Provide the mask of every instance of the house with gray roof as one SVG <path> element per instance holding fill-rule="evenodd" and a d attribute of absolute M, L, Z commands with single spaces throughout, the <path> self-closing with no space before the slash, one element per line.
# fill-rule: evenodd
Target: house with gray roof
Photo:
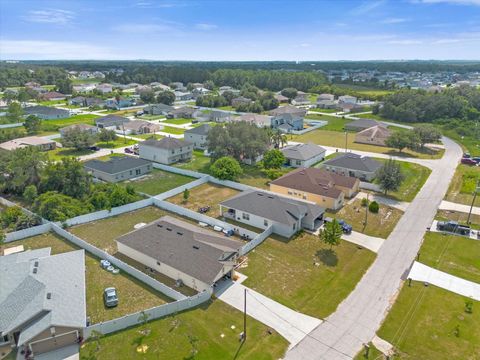
<path fill-rule="evenodd" d="M 326 149 L 318 145 L 311 143 L 300 143 L 293 145 L 287 146 L 281 149 L 281 151 L 284 155 L 287 160 L 287 165 L 294 167 L 309 167 L 321 161 L 325 158 L 326 153 Z"/>
<path fill-rule="evenodd" d="M 184 135 L 184 139 L 193 145 L 194 149 L 204 150 L 208 148 L 207 136 L 212 127 L 208 124 L 203 124 L 199 126 L 185 131 Z"/>
<path fill-rule="evenodd" d="M 182 161 L 188 161 L 192 158 L 193 144 L 187 141 L 170 137 L 166 137 L 159 140 L 151 139 L 143 141 L 139 143 L 139 156 L 140 158 L 168 165 L 171 164 Z"/>
<path fill-rule="evenodd" d="M 377 126 L 381 124 L 377 121 L 372 119 L 371 119 L 362 118 L 355 120 L 346 124 L 345 125 L 345 129 L 350 131 L 354 131 L 357 132 L 365 130 L 374 126 Z"/>
<path fill-rule="evenodd" d="M 165 104 L 153 104 L 146 106 L 143 110 L 144 114 L 155 115 L 166 115 L 174 109 L 173 107 Z"/>
<path fill-rule="evenodd" d="M 169 118 L 186 118 L 188 119 L 193 118 L 197 115 L 198 111 L 198 110 L 192 107 L 185 106 L 183 107 L 177 108 L 170 111 L 167 116 Z"/>
<path fill-rule="evenodd" d="M 239 249 L 243 246 L 242 242 L 218 235 L 210 230 L 204 229 L 187 222 L 168 216 L 163 217 L 139 229 L 124 235 L 116 240 L 119 252 L 160 273 L 174 280 L 178 281 L 195 290 L 202 291 L 212 287 L 218 281 L 225 276 L 231 276 L 233 270 L 237 263 Z"/>
<path fill-rule="evenodd" d="M 212 121 L 221 123 L 222 122 L 227 122 L 231 120 L 232 116 L 232 115 L 230 112 L 218 110 L 212 110 L 210 114 L 210 120 Z"/>
<path fill-rule="evenodd" d="M 375 178 L 377 170 L 383 165 L 381 163 L 367 156 L 363 156 L 348 152 L 328 160 L 323 163 L 323 168 L 329 171 L 346 176 L 355 177 L 363 181 L 371 181 Z"/>
<path fill-rule="evenodd" d="M 270 115 L 272 116 L 271 124 L 272 128 L 277 128 L 286 133 L 297 130 L 302 130 L 304 127 L 304 119 L 306 112 L 305 110 L 290 105 L 286 105 L 275 109 L 270 111 Z"/>
<path fill-rule="evenodd" d="M 84 165 L 85 170 L 95 178 L 101 180 L 112 183 L 127 180 L 133 178 L 139 177 L 151 172 L 152 168 L 152 164 L 150 161 L 130 156 L 119 156 L 117 157 L 113 157 L 106 161 L 96 160 L 96 159 L 85 162 Z"/>
<path fill-rule="evenodd" d="M 106 116 L 95 119 L 95 122 L 96 126 L 100 129 L 104 128 L 102 129 L 114 130 L 121 129 L 123 124 L 127 123 L 130 121 L 128 118 L 121 116 L 111 114 Z"/>
<path fill-rule="evenodd" d="M 40 355 L 78 342 L 79 337 L 83 336 L 83 330 L 86 324 L 85 271 L 84 250 L 80 250 L 52 255 L 50 247 L 0 256 L 0 340 L 5 344 L 9 344 L 34 356 Z"/>
<path fill-rule="evenodd" d="M 225 217 L 261 229 L 265 229 L 273 225 L 273 232 L 281 236 L 289 238 L 302 229 L 315 230 L 323 223 L 323 217 L 325 209 L 313 203 L 294 199 L 263 191 L 256 191 L 251 190 L 244 191 L 220 203 L 220 213 Z"/>
<path fill-rule="evenodd" d="M 33 106 L 24 108 L 25 115 L 34 115 L 43 120 L 48 120 L 68 118 L 70 117 L 70 111 L 62 109 L 54 108 L 55 107 L 42 106 Z"/>
<path fill-rule="evenodd" d="M 73 131 L 86 132 L 92 135 L 96 134 L 98 132 L 98 128 L 94 126 L 86 124 L 74 124 L 59 129 L 59 131 L 62 137 L 63 138 L 68 132 Z"/>

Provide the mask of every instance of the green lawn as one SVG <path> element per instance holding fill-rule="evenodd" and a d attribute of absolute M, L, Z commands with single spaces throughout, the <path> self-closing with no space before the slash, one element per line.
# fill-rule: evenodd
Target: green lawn
<path fill-rule="evenodd" d="M 56 131 L 61 128 L 64 127 L 76 124 L 82 124 L 95 125 L 94 119 L 99 118 L 99 116 L 92 114 L 82 114 L 80 115 L 75 115 L 65 119 L 49 120 L 42 121 L 42 130 L 49 131 Z"/>
<path fill-rule="evenodd" d="M 312 108 L 308 110 L 313 112 L 328 113 L 335 113 L 340 111 L 337 109 L 328 109 L 316 108 Z"/>
<path fill-rule="evenodd" d="M 451 235 L 446 235 L 434 232 L 430 232 L 425 235 L 423 244 L 420 250 L 420 257 L 419 261 L 429 266 L 458 277 L 478 283 L 480 283 L 480 242 L 459 236 Z"/>
<path fill-rule="evenodd" d="M 350 204 L 346 204 L 338 212 L 327 212 L 327 216 L 333 217 L 344 220 L 352 226 L 354 231 L 360 232 L 372 236 L 386 239 L 393 230 L 403 214 L 401 210 L 381 204 L 377 214 L 368 211 L 367 218 L 367 225 L 364 227 L 366 208 L 361 206 L 361 200 L 357 199 Z"/>
<path fill-rule="evenodd" d="M 168 126 L 164 126 L 162 130 L 159 131 L 163 132 L 176 135 L 180 135 L 184 134 L 184 133 L 186 129 L 179 128 Z"/>
<path fill-rule="evenodd" d="M 131 135 L 132 136 L 136 138 L 145 139 L 147 139 L 154 138 L 158 140 L 164 137 L 164 136 L 156 134 L 149 133 L 147 134 Z"/>
<path fill-rule="evenodd" d="M 464 150 L 469 152 L 473 156 L 480 156 L 480 143 L 479 139 L 474 137 L 473 135 L 461 136 L 454 130 L 442 130 L 443 134 L 447 136 L 455 141 L 461 145 Z"/>
<path fill-rule="evenodd" d="M 140 115 L 139 119 L 152 120 L 154 120 L 165 119 L 165 115 L 149 115 L 145 114 L 141 116 Z"/>
<path fill-rule="evenodd" d="M 311 114 L 307 115 L 306 119 L 312 119 L 323 120 L 328 121 L 328 124 L 320 128 L 323 130 L 336 131 L 341 131 L 343 134 L 344 130 L 345 124 L 351 122 L 351 121 L 352 120 L 339 117 L 330 116 L 326 115 L 315 114 L 316 115 Z"/>
<path fill-rule="evenodd" d="M 382 360 L 386 359 L 382 352 L 377 349 L 372 343 L 368 343 L 369 347 L 368 356 L 366 356 L 366 350 L 364 346 L 361 351 L 357 354 L 354 360 Z"/>
<path fill-rule="evenodd" d="M 237 111 L 236 110 L 233 106 L 224 106 L 222 107 L 218 107 L 219 110 L 233 111 Z"/>
<path fill-rule="evenodd" d="M 96 342 L 89 342 L 80 350 L 80 356 L 82 360 L 100 359 L 104 360 L 129 359 L 188 359 L 207 360 L 243 359 L 274 360 L 282 358 L 288 346 L 288 342 L 274 331 L 261 323 L 249 317 L 247 319 L 247 341 L 243 344 L 239 342 L 239 334 L 243 328 L 243 316 L 241 312 L 217 300 L 208 302 L 194 309 L 190 310 L 158 320 L 149 322 L 147 328 L 152 332 L 148 335 L 142 338 L 139 325 L 101 338 L 98 352 Z M 141 342 L 147 349 L 145 353 L 137 352 L 137 348 Z M 196 352 L 193 357 L 192 351 L 192 343 Z"/>
<path fill-rule="evenodd" d="M 343 241 L 331 250 L 316 236 L 305 233 L 289 240 L 270 237 L 248 255 L 247 266 L 238 270 L 249 277 L 243 284 L 295 310 L 315 317 L 324 318 L 333 312 L 342 300 L 346 298 L 374 260 L 375 254 L 365 249 L 361 249 L 353 244 Z"/>
<path fill-rule="evenodd" d="M 445 198 L 446 200 L 467 205 L 471 205 L 473 198 L 473 192 L 474 192 L 476 183 L 480 180 L 480 167 L 475 167 L 462 164 L 458 164 L 457 168 L 453 178 L 450 184 L 447 194 Z M 475 206 L 480 206 L 480 195 L 478 195 L 475 202 Z"/>
<path fill-rule="evenodd" d="M 39 106 L 40 105 L 44 106 L 61 105 L 67 105 L 67 102 L 64 100 L 53 100 L 49 101 L 41 101 L 37 102 Z"/>
<path fill-rule="evenodd" d="M 151 173 L 137 180 L 123 182 L 123 184 L 130 185 L 134 187 L 136 191 L 142 192 L 151 195 L 157 195 L 164 192 L 185 184 L 195 180 L 194 178 L 160 170 L 154 168 Z"/>
<path fill-rule="evenodd" d="M 395 199 L 401 201 L 411 202 L 423 186 L 431 173 L 430 169 L 421 165 L 402 161 L 399 162 L 401 169 L 402 173 L 406 176 L 398 191 L 390 192 L 386 195 Z M 374 159 L 378 161 L 384 163 L 388 160 L 384 159 L 376 158 Z M 378 183 L 378 182 L 374 180 L 374 183 Z"/>
<path fill-rule="evenodd" d="M 412 282 L 412 286 L 404 285 L 396 301 L 379 331 L 378 335 L 395 346 L 399 359 L 430 359 L 441 360 L 464 359 L 477 359 L 480 352 L 480 302 L 474 301 L 473 313 L 469 314 L 465 312 L 465 298 L 456 294 L 431 285 L 426 288 L 422 283 Z M 456 329 L 459 329 L 455 336 Z"/>
<path fill-rule="evenodd" d="M 122 136 L 118 135 L 116 140 L 108 142 L 99 142 L 95 145 L 101 148 L 105 148 L 110 149 L 122 147 L 133 145 L 138 143 L 138 142 L 132 139 L 126 138 L 125 140 Z"/>
<path fill-rule="evenodd" d="M 57 148 L 54 150 L 48 151 L 47 153 L 50 159 L 54 161 L 56 161 L 60 160 L 65 157 L 77 157 L 94 153 L 94 151 L 86 149 L 87 150 L 77 150 L 73 148 Z"/>
<path fill-rule="evenodd" d="M 357 114 L 351 114 L 354 116 L 359 118 L 363 118 L 372 119 L 380 121 L 392 121 L 377 114 L 373 114 L 371 113 L 369 114 L 361 114 L 355 115 Z"/>
<path fill-rule="evenodd" d="M 109 320 L 138 311 L 160 305 L 171 300 L 164 295 L 156 291 L 125 273 L 121 272 L 115 275 L 101 268 L 99 263 L 99 259 L 86 252 L 85 260 L 86 272 L 86 291 L 87 313 L 93 323 Z M 12 246 L 20 245 L 24 245 L 25 249 L 36 249 L 46 247 L 51 247 L 52 255 L 80 249 L 52 232 L 12 243 Z M 106 308 L 103 301 L 103 290 L 107 287 L 113 286 L 117 289 L 119 298 L 119 305 L 114 308 Z"/>
<path fill-rule="evenodd" d="M 161 122 L 161 123 L 165 123 L 177 125 L 182 125 L 186 124 L 191 123 L 193 119 L 181 118 L 177 118 L 175 119 L 167 119 Z"/>
<path fill-rule="evenodd" d="M 355 137 L 354 133 L 347 133 L 347 144 L 348 150 L 358 150 L 399 156 L 432 159 L 442 158 L 444 151 L 434 151 L 427 149 L 421 153 L 407 149 L 400 153 L 395 149 L 385 147 L 366 144 L 359 144 L 354 142 Z M 323 130 L 324 129 L 317 129 L 302 135 L 293 136 L 292 140 L 294 141 L 306 143 L 310 142 L 321 145 L 336 147 L 341 151 L 345 149 L 345 138 L 346 136 L 344 132 Z"/>
<path fill-rule="evenodd" d="M 103 81 L 105 81 L 105 79 L 90 78 L 88 79 L 73 79 L 71 80 L 73 85 L 79 84 L 83 84 L 88 83 L 86 84 L 93 83 L 99 83 Z"/>
<path fill-rule="evenodd" d="M 173 166 L 184 169 L 189 170 L 195 171 L 208 174 L 210 165 L 210 158 L 204 155 L 202 150 L 194 150 L 192 155 L 192 159 L 188 162 L 183 162 L 174 164 Z"/>

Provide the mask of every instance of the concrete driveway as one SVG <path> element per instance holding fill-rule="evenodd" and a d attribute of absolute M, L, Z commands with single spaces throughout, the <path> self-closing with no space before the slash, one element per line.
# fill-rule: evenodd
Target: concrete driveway
<path fill-rule="evenodd" d="M 244 296 L 246 289 L 247 314 L 257 320 L 278 332 L 282 336 L 290 343 L 290 347 L 293 347 L 322 322 L 321 320 L 303 314 L 295 311 L 253 290 L 246 287 L 238 282 L 228 281 L 224 281 L 217 286 L 215 293 L 218 299 L 243 312 L 244 310 Z"/>

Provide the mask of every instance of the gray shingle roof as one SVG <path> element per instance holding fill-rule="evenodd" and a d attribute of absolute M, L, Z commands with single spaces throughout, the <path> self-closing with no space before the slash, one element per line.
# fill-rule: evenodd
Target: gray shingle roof
<path fill-rule="evenodd" d="M 243 243 L 216 234 L 181 220 L 176 219 L 169 216 L 164 216 L 158 220 L 120 237 L 117 241 L 144 254 L 170 266 L 207 284 L 212 284 L 224 265 L 218 260 L 224 257 L 225 253 L 237 252 Z"/>
<path fill-rule="evenodd" d="M 208 124 L 203 124 L 199 126 L 185 131 L 185 135 L 186 134 L 207 135 L 210 130 L 211 130 L 211 126 Z"/>
<path fill-rule="evenodd" d="M 84 163 L 85 168 L 99 171 L 110 174 L 115 174 L 126 171 L 134 169 L 146 165 L 151 164 L 151 162 L 146 160 L 129 156 L 123 156 L 121 157 L 113 157 L 107 161 L 95 160 L 91 160 Z"/>
<path fill-rule="evenodd" d="M 0 297 L 0 330 L 5 333 L 22 326 L 21 333 L 25 332 L 22 337 L 22 341 L 27 341 L 48 326 L 63 326 L 77 328 L 84 328 L 86 319 L 84 250 L 73 251 L 55 255 L 50 255 L 50 248 L 21 253 L 9 255 L 0 257 L 0 274 L 1 278 Z M 46 298 L 48 293 L 52 294 L 50 299 Z"/>
<path fill-rule="evenodd" d="M 324 209 L 316 205 L 280 196 L 275 194 L 259 191 L 244 191 L 229 199 L 224 201 L 220 204 L 226 207 L 246 212 L 250 214 L 259 216 L 279 223 L 291 225 L 295 223 L 299 220 L 309 216 L 315 216 L 311 213 L 322 213 Z"/>
<path fill-rule="evenodd" d="M 322 154 L 325 154 L 326 150 L 321 146 L 310 143 L 302 144 L 297 144 L 285 147 L 281 149 L 282 153 L 284 154 L 286 158 L 291 159 L 304 160 L 308 160 Z"/>
<path fill-rule="evenodd" d="M 24 113 L 28 115 L 46 115 L 44 116 L 59 115 L 67 116 L 71 113 L 67 110 L 54 108 L 55 107 L 42 106 L 38 105 L 40 106 L 33 106 L 24 108 Z"/>
<path fill-rule="evenodd" d="M 270 114 L 276 116 L 288 114 L 294 114 L 298 116 L 305 116 L 306 112 L 306 110 L 304 109 L 298 108 L 294 106 L 288 105 L 284 106 L 282 106 L 277 108 L 270 111 Z"/>
<path fill-rule="evenodd" d="M 99 118 L 95 119 L 96 126 L 100 125 L 107 126 L 105 127 L 120 125 L 122 124 L 130 121 L 129 119 L 121 116 L 111 114 L 104 117 Z"/>
<path fill-rule="evenodd" d="M 147 146 L 170 150 L 179 148 L 191 145 L 191 143 L 183 140 L 170 137 L 166 137 L 159 140 L 151 139 L 143 141 L 139 143 L 139 146 Z"/>
<path fill-rule="evenodd" d="M 369 128 L 373 126 L 379 125 L 379 122 L 375 120 L 371 119 L 359 119 L 348 123 L 345 126 L 346 129 L 357 130 L 363 130 Z"/>
<path fill-rule="evenodd" d="M 326 166 L 334 166 L 348 169 L 361 171 L 368 172 L 374 172 L 381 167 L 381 163 L 371 158 L 366 156 L 362 156 L 354 153 L 347 153 L 325 161 L 323 164 Z"/>

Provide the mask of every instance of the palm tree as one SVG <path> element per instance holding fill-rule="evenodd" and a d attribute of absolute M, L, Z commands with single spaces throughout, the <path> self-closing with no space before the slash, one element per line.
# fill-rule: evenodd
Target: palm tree
<path fill-rule="evenodd" d="M 270 139 L 271 142 L 274 146 L 277 149 L 286 145 L 288 141 L 287 136 L 277 129 L 269 129 L 269 132 L 268 132 Z"/>

